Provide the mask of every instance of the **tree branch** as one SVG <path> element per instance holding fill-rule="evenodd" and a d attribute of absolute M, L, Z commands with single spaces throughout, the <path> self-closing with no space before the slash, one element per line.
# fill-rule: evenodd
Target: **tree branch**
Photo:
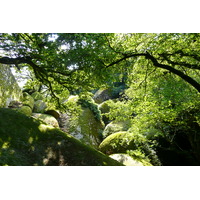
<path fill-rule="evenodd" d="M 146 58 L 151 60 L 154 65 L 155 66 L 160 68 L 165 69 L 177 75 L 190 84 L 197 90 L 198 90 L 199 93 L 200 91 L 200 84 L 193 79 L 182 72 L 168 65 L 166 65 L 158 63 L 158 62 L 155 57 L 154 57 L 147 52 L 146 54 Z"/>

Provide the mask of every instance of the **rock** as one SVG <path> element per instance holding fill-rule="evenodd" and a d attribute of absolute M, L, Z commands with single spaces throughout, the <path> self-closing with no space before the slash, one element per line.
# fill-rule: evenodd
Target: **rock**
<path fill-rule="evenodd" d="M 93 98 L 95 102 L 99 104 L 107 100 L 111 99 L 115 99 L 119 98 L 121 93 L 124 91 L 125 87 L 125 85 L 122 85 L 118 87 L 114 87 L 105 89 L 99 89 L 95 94 Z"/>
<path fill-rule="evenodd" d="M 99 110 L 101 111 L 102 119 L 106 126 L 109 122 L 110 124 L 110 120 L 109 117 L 106 116 L 106 114 L 110 112 L 110 107 L 108 102 L 111 100 L 107 100 L 109 101 L 105 101 L 98 105 Z"/>
<path fill-rule="evenodd" d="M 111 91 L 111 89 L 99 89 L 95 94 L 93 98 L 95 102 L 99 104 L 107 100 L 112 98 Z"/>
<path fill-rule="evenodd" d="M 22 106 L 22 102 L 21 102 L 14 100 L 15 101 L 11 101 L 9 104 L 8 108 L 20 108 Z"/>
<path fill-rule="evenodd" d="M 116 122 L 118 121 L 113 121 L 106 126 L 103 132 L 103 138 L 105 138 L 110 135 L 117 132 L 122 131 L 126 131 L 130 128 L 131 124 L 130 120 L 126 120 L 128 121 L 122 121 Z"/>
<path fill-rule="evenodd" d="M 45 102 L 41 100 L 36 100 L 38 101 L 35 101 L 34 105 L 33 112 L 38 113 L 43 113 L 47 107 L 46 103 Z"/>
<path fill-rule="evenodd" d="M 82 142 L 88 145 L 90 145 L 96 148 L 98 147 L 101 141 L 103 129 L 104 129 L 104 126 L 103 122 L 96 119 L 92 111 L 88 108 L 82 108 L 82 110 L 80 114 L 76 117 L 72 115 L 71 117 L 69 113 L 68 116 L 70 116 L 65 122 L 65 124 L 62 130 L 66 130 L 65 131 L 70 133 L 70 135 L 71 135 L 78 139 Z"/>
<path fill-rule="evenodd" d="M 23 93 L 23 102 L 22 102 L 24 106 L 29 106 L 32 110 L 34 106 L 34 100 L 32 96 L 27 93 Z"/>
<path fill-rule="evenodd" d="M 35 101 L 39 100 L 43 100 L 43 95 L 42 94 L 38 92 L 35 92 L 31 94 L 31 95 Z"/>
<path fill-rule="evenodd" d="M 117 166 L 122 164 L 98 151 L 90 147 L 83 144 L 70 135 L 52 127 L 42 123 L 38 120 L 33 118 L 28 117 L 11 109 L 2 108 L 0 111 L 0 156 L 0 166 L 6 165 L 11 166 L 42 166 L 46 165 L 50 166 L 59 166 L 63 165 L 67 166 Z"/>
<path fill-rule="evenodd" d="M 18 107 L 17 111 L 28 116 L 31 116 L 32 112 L 32 109 L 28 106 L 23 106 L 19 108 Z"/>
<path fill-rule="evenodd" d="M 82 142 L 88 145 L 90 145 L 96 148 L 98 148 L 99 145 L 102 139 L 102 133 L 105 126 L 101 118 L 100 112 L 98 108 L 97 104 L 95 104 L 91 97 L 86 97 L 85 95 L 83 99 L 78 96 L 70 96 L 70 97 L 66 103 L 66 107 L 68 108 L 67 112 L 63 114 L 61 114 L 61 116 L 58 120 L 61 126 L 62 130 L 69 133 L 73 136 L 78 139 Z"/>
<path fill-rule="evenodd" d="M 103 140 L 99 146 L 99 150 L 109 155 L 111 154 L 120 153 L 134 152 L 138 151 L 145 156 L 141 158 L 144 159 L 146 159 L 146 162 L 149 163 L 149 162 L 154 165 L 161 165 L 161 164 L 157 156 L 155 151 L 151 148 L 150 147 L 146 138 L 141 134 L 137 133 L 133 133 L 125 131 L 121 132 L 114 133 L 110 135 Z M 139 155 L 135 155 L 135 157 L 142 157 Z"/>
<path fill-rule="evenodd" d="M 58 111 L 54 110 L 48 110 L 44 112 L 46 113 L 44 114 L 48 114 L 51 115 L 55 118 L 57 119 L 60 118 L 60 115 Z"/>
<path fill-rule="evenodd" d="M 126 154 L 113 154 L 108 157 L 111 157 L 113 159 L 114 159 L 126 166 L 144 166 L 143 163 L 133 159 L 132 157 Z"/>
<path fill-rule="evenodd" d="M 59 128 L 59 125 L 57 120 L 52 116 L 47 114 L 33 113 L 32 116 L 37 119 L 39 119 L 48 124 L 49 125 L 50 125 L 56 128 Z"/>

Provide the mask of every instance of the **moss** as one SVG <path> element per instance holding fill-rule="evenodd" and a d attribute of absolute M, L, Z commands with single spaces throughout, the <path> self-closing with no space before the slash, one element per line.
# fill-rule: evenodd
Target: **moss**
<path fill-rule="evenodd" d="M 60 127 L 59 126 L 58 122 L 53 116 L 46 114 L 37 113 L 33 113 L 33 117 L 42 121 L 45 123 L 46 123 L 56 128 Z"/>
<path fill-rule="evenodd" d="M 43 100 L 43 95 L 42 94 L 38 92 L 35 92 L 31 94 L 31 95 L 35 101 L 39 100 Z"/>
<path fill-rule="evenodd" d="M 105 138 L 110 135 L 117 132 L 122 131 L 127 131 L 130 127 L 131 125 L 130 120 L 126 120 L 128 121 L 113 121 L 106 126 L 103 132 L 103 137 Z"/>
<path fill-rule="evenodd" d="M 24 106 L 28 106 L 32 109 L 30 110 L 33 110 L 34 104 L 34 100 L 32 96 L 25 92 L 24 94 L 23 92 L 23 101 L 22 102 Z"/>
<path fill-rule="evenodd" d="M 34 102 L 34 105 L 33 112 L 38 113 L 44 113 L 46 108 L 47 108 L 47 106 L 45 102 L 41 100 L 38 100 Z"/>
<path fill-rule="evenodd" d="M 96 166 L 111 165 L 113 166 L 121 164 L 98 151 L 90 147 L 83 144 L 70 135 L 50 126 L 40 123 L 42 122 L 17 112 L 15 110 L 2 108 L 0 112 L 0 165 L 19 166 L 32 166 L 37 165 L 41 166 L 46 165 L 60 166 L 58 165 L 81 166 Z"/>
<path fill-rule="evenodd" d="M 99 150 L 109 155 L 111 154 L 118 153 L 125 153 L 133 151 L 137 151 L 141 153 L 141 155 L 144 155 L 144 157 L 135 156 L 135 157 L 130 154 L 134 159 L 139 159 L 139 161 L 144 160 L 144 158 L 147 162 L 151 162 L 154 165 L 160 165 L 160 163 L 156 156 L 154 151 L 150 147 L 147 140 L 144 136 L 140 134 L 136 134 L 129 132 L 123 131 L 125 132 L 120 132 L 114 133 L 105 138 L 99 146 Z"/>

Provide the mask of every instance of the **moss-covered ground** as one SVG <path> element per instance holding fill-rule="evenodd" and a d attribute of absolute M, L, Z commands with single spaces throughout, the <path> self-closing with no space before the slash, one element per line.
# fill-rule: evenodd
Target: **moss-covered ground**
<path fill-rule="evenodd" d="M 0 111 L 0 165 L 19 166 L 32 166 L 36 165 L 40 166 L 47 165 L 57 166 L 61 165 L 76 166 L 112 166 L 123 165 L 118 162 L 112 159 L 100 152 L 90 147 L 83 144 L 68 134 L 60 130 L 47 125 L 43 124 L 39 121 L 30 117 L 24 115 L 16 111 L 11 109 L 1 108 Z"/>

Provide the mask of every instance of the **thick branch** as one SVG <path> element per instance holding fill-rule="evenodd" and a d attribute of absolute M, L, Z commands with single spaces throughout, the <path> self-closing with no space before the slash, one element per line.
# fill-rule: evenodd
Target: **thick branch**
<path fill-rule="evenodd" d="M 165 69 L 177 75 L 190 84 L 197 90 L 198 90 L 199 93 L 200 91 L 200 84 L 193 79 L 182 72 L 168 65 L 166 65 L 158 63 L 159 62 L 155 59 L 157 58 L 155 58 L 147 52 L 146 57 L 146 58 L 151 60 L 153 62 L 154 66 Z"/>
<path fill-rule="evenodd" d="M 200 84 L 197 82 L 192 78 L 188 76 L 179 70 L 176 69 L 168 65 L 166 65 L 158 63 L 157 59 L 151 55 L 147 52 L 146 53 L 136 54 L 123 55 L 125 56 L 123 57 L 122 58 L 115 61 L 106 66 L 106 68 L 107 68 L 114 65 L 119 63 L 127 59 L 133 57 L 144 56 L 147 58 L 145 59 L 151 60 L 155 67 L 159 67 L 160 68 L 165 69 L 179 76 L 180 77 L 195 88 L 199 93 L 200 91 Z"/>
<path fill-rule="evenodd" d="M 167 62 L 173 65 L 177 65 L 186 67 L 192 69 L 198 69 L 199 71 L 200 67 L 199 65 L 197 65 L 184 62 L 175 62 L 170 60 L 167 56 L 167 54 L 160 54 L 160 56 L 162 56 L 165 60 L 169 61 Z"/>
<path fill-rule="evenodd" d="M 113 62 L 108 65 L 106 65 L 106 69 L 107 68 L 114 65 L 119 63 L 129 58 L 134 57 L 142 56 L 146 56 L 146 54 L 142 53 L 140 54 L 128 54 L 123 56 L 125 57 L 121 57 L 123 58 L 117 60 Z"/>

